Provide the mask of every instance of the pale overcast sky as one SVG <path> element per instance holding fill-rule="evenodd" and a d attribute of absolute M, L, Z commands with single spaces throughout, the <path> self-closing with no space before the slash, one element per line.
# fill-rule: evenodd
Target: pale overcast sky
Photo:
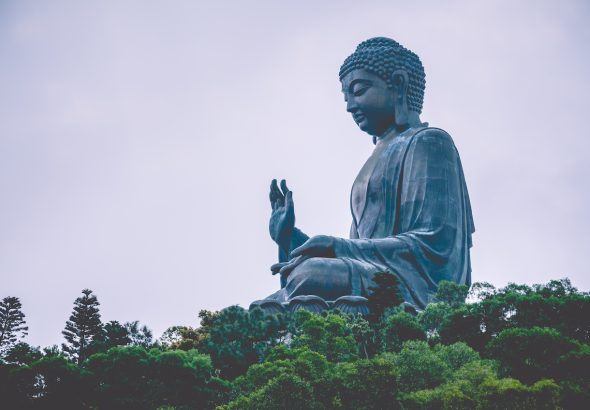
<path fill-rule="evenodd" d="M 30 329 L 27 341 L 38 346 L 62 343 L 61 332 L 83 287 L 92 289 L 99 298 L 103 320 L 142 321 L 159 336 L 169 325 L 197 325 L 199 309 L 216 310 L 236 303 L 244 307 L 278 289 L 279 279 L 270 275 L 269 266 L 276 261 L 276 249 L 268 234 L 268 184 L 272 178 L 286 177 L 294 193 L 298 226 L 308 233 L 347 236 L 350 223 L 349 194 L 353 179 L 372 149 L 371 138 L 357 129 L 345 108 L 338 80 L 339 66 L 360 41 L 376 36 L 389 36 L 419 54 L 425 66 L 427 82 L 423 120 L 450 132 L 459 148 L 471 197 L 476 228 L 472 251 L 473 279 L 503 286 L 509 282 L 536 283 L 567 276 L 582 290 L 590 289 L 587 257 L 590 253 L 589 134 L 584 120 L 590 111 L 590 7 L 586 1 L 208 1 L 0 1 L 0 296 L 20 296 Z"/>

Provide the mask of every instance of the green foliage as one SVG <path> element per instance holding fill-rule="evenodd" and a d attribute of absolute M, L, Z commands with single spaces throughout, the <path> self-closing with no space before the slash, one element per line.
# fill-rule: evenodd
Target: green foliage
<path fill-rule="evenodd" d="M 456 381 L 444 384 L 434 389 L 426 390 L 421 390 L 404 395 L 400 400 L 404 409 L 413 410 L 434 409 L 474 409 L 491 410 L 520 409 L 524 410 L 539 409 L 559 409 L 560 387 L 551 380 L 542 380 L 531 386 L 527 386 L 515 379 L 498 379 L 491 376 L 478 386 L 475 386 L 463 381 Z"/>
<path fill-rule="evenodd" d="M 373 352 L 375 345 L 375 330 L 371 326 L 370 322 L 362 317 L 361 315 L 357 315 L 351 317 L 347 325 L 351 332 L 358 346 L 359 352 L 359 356 L 369 359 L 369 352 Z"/>
<path fill-rule="evenodd" d="M 101 327 L 98 303 L 90 291 L 79 299 L 70 322 L 74 324 L 94 322 L 98 331 L 92 338 L 89 330 L 83 331 L 85 351 L 77 356 L 66 350 L 67 357 L 55 346 L 41 350 L 23 343 L 14 344 L 0 363 L 0 395 L 4 408 L 24 408 L 204 409 L 276 409 L 575 409 L 590 402 L 590 295 L 580 292 L 566 279 L 533 286 L 511 284 L 499 290 L 486 283 L 474 284 L 465 303 L 466 288 L 450 283 L 441 283 L 436 302 L 415 316 L 386 304 L 391 302 L 391 275 L 387 274 L 383 283 L 379 317 L 350 316 L 333 311 L 319 315 L 300 310 L 293 315 L 265 316 L 261 310 L 247 311 L 236 306 L 218 312 L 200 311 L 200 327 L 176 326 L 168 329 L 157 344 L 152 343 L 150 330 L 134 321 L 122 325 L 114 320 Z"/>
<path fill-rule="evenodd" d="M 441 325 L 450 314 L 454 311 L 451 306 L 443 302 L 429 303 L 424 310 L 417 315 L 417 320 L 425 331 L 430 339 L 439 340 Z"/>
<path fill-rule="evenodd" d="M 248 394 L 266 385 L 268 381 L 282 374 L 295 374 L 294 363 L 290 360 L 275 360 L 273 361 L 268 361 L 250 366 L 246 374 L 237 378 L 234 383 L 234 395 L 241 395 Z"/>
<path fill-rule="evenodd" d="M 271 347 L 279 343 L 285 335 L 286 327 L 284 320 L 281 316 L 265 316 L 259 308 L 252 311 L 247 311 L 237 306 L 232 306 L 223 310 L 212 319 L 208 327 L 208 334 L 202 345 L 202 351 L 211 355 L 213 363 L 225 378 L 232 379 L 246 372 L 249 366 L 261 360 Z"/>
<path fill-rule="evenodd" d="M 247 396 L 241 396 L 236 400 L 225 406 L 221 406 L 219 410 L 274 410 L 278 409 L 305 410 L 319 408 L 319 405 L 315 402 L 312 389 L 309 383 L 294 375 L 290 374 L 284 374 L 272 379 L 262 388 Z"/>
<path fill-rule="evenodd" d="M 86 389 L 81 369 L 62 355 L 44 357 L 30 364 L 13 369 L 10 373 L 6 383 L 9 389 L 6 402 L 9 403 L 7 408 L 28 408 L 32 407 L 54 409 L 76 409 L 84 407 L 85 400 L 90 396 Z"/>
<path fill-rule="evenodd" d="M 445 303 L 453 307 L 459 306 L 464 303 L 469 292 L 469 287 L 465 285 L 454 282 L 444 280 L 439 282 L 437 291 L 435 297 L 437 301 Z"/>
<path fill-rule="evenodd" d="M 398 382 L 401 391 L 406 392 L 425 389 L 431 389 L 445 382 L 450 376 L 450 367 L 423 341 L 408 341 L 404 345 L 399 354 L 396 355 L 394 362 L 398 372 Z"/>
<path fill-rule="evenodd" d="M 134 321 L 130 322 L 127 322 L 123 325 L 127 333 L 127 335 L 130 340 L 129 345 L 134 346 L 141 346 L 146 348 L 150 348 L 154 345 L 153 340 L 153 335 L 151 330 L 145 325 L 141 326 L 138 321 Z"/>
<path fill-rule="evenodd" d="M 122 325 L 117 321 L 110 321 L 104 325 L 105 347 L 105 351 L 112 347 L 129 345 L 132 341 L 129 335 L 129 333 L 126 327 Z"/>
<path fill-rule="evenodd" d="M 383 323 L 380 330 L 383 351 L 397 351 L 401 350 L 403 342 L 410 340 L 426 340 L 426 334 L 416 318 L 412 314 L 399 310 L 394 313 L 383 318 Z"/>
<path fill-rule="evenodd" d="M 490 339 L 490 334 L 486 330 L 484 322 L 484 318 L 477 306 L 467 305 L 463 305 L 456 308 L 445 317 L 439 328 L 440 342 L 447 344 L 455 343 L 461 341 L 465 342 L 471 347 L 480 352 L 484 350 L 485 346 Z"/>
<path fill-rule="evenodd" d="M 481 385 L 480 406 L 483 408 L 492 410 L 511 409 L 519 410 L 540 409 L 554 409 L 559 408 L 559 386 L 550 380 L 542 380 L 529 387 L 514 379 L 489 379 Z"/>
<path fill-rule="evenodd" d="M 157 349 L 147 350 L 141 346 L 114 347 L 107 352 L 96 354 L 90 357 L 85 366 L 89 373 L 94 391 L 94 405 L 100 408 L 115 408 L 136 409 L 155 408 L 161 406 L 203 406 L 200 408 L 214 408 L 227 389 L 227 384 L 213 376 L 214 371 L 210 358 L 194 350 L 188 351 L 161 351 Z"/>
<path fill-rule="evenodd" d="M 377 404 L 384 409 L 395 409 L 399 408 L 396 398 L 398 390 L 397 384 L 398 374 L 391 358 L 379 356 L 369 360 L 361 360 L 350 363 L 340 363 L 335 368 L 333 381 L 334 399 L 330 402 L 335 403 L 342 409 L 375 409 Z"/>
<path fill-rule="evenodd" d="M 477 282 L 472 284 L 469 290 L 468 298 L 475 302 L 479 302 L 480 301 L 491 297 L 496 294 L 496 288 L 491 284 L 487 282 Z"/>
<path fill-rule="evenodd" d="M 456 342 L 460 331 L 467 331 L 468 343 L 478 350 L 483 351 L 487 343 L 505 329 L 514 328 L 550 327 L 556 329 L 565 336 L 570 337 L 586 344 L 590 343 L 590 294 L 578 292 L 567 279 L 556 281 L 551 281 L 547 284 L 529 286 L 512 284 L 498 290 L 487 284 L 474 284 L 472 294 L 480 299 L 477 304 L 458 306 L 460 314 L 456 314 L 445 326 L 449 328 L 446 334 L 446 342 Z"/>
<path fill-rule="evenodd" d="M 459 342 L 451 345 L 436 345 L 433 350 L 436 355 L 453 371 L 457 371 L 467 364 L 479 361 L 480 359 L 480 355 L 463 342 Z"/>
<path fill-rule="evenodd" d="M 271 385 L 284 376 L 289 374 L 290 380 L 298 380 L 306 383 L 305 390 L 311 392 L 312 396 L 303 408 L 316 408 L 370 409 L 374 407 L 375 402 L 384 403 L 389 402 L 392 406 L 383 408 L 396 408 L 395 395 L 396 391 L 395 387 L 397 375 L 392 361 L 379 357 L 368 360 L 359 360 L 352 362 L 331 363 L 322 355 L 305 348 L 287 349 L 283 346 L 276 346 L 268 356 L 266 362 L 251 366 L 246 375 L 236 379 L 234 393 L 238 398 L 226 408 L 257 408 L 255 403 L 266 400 L 273 405 L 286 405 L 278 408 L 300 408 L 295 404 L 280 403 L 275 399 L 268 399 L 269 392 L 266 386 Z"/>
<path fill-rule="evenodd" d="M 70 317 L 62 334 L 68 343 L 61 344 L 63 351 L 71 358 L 79 364 L 91 354 L 99 350 L 103 346 L 104 336 L 100 313 L 98 308 L 99 303 L 95 295 L 88 289 L 82 290 L 83 296 L 79 297 L 75 300 L 73 313 Z"/>
<path fill-rule="evenodd" d="M 552 378 L 561 379 L 565 378 L 578 379 L 585 379 L 590 378 L 590 347 L 574 340 L 563 336 L 556 329 L 535 327 L 530 329 L 518 328 L 508 329 L 503 331 L 493 340 L 488 344 L 489 355 L 500 361 L 504 373 L 513 376 L 526 383 L 531 383 L 543 378 Z"/>
<path fill-rule="evenodd" d="M 347 319 L 343 316 L 336 314 L 330 313 L 324 316 L 310 313 L 304 310 L 300 310 L 296 312 L 295 324 L 296 322 L 296 335 L 293 339 L 292 348 L 307 348 L 312 351 L 322 354 L 331 362 L 354 360 L 358 357 L 358 348 Z"/>
<path fill-rule="evenodd" d="M 400 400 L 404 409 L 413 410 L 463 409 L 476 409 L 476 403 L 474 399 L 463 392 L 461 383 L 448 383 L 433 389 L 421 390 L 403 395 Z"/>
<path fill-rule="evenodd" d="M 400 305 L 403 301 L 403 299 L 399 290 L 399 280 L 397 276 L 390 272 L 379 272 L 374 275 L 373 280 L 376 286 L 369 287 L 370 294 L 368 298 L 368 305 L 370 310 L 369 321 L 374 322 L 378 321 L 385 311 L 389 308 Z"/>
<path fill-rule="evenodd" d="M 115 347 L 104 353 L 94 354 L 84 366 L 93 374 L 96 381 L 95 401 L 100 406 L 119 408 L 127 407 L 132 408 L 137 408 L 143 403 L 151 403 L 151 397 L 143 397 L 146 387 L 145 378 L 150 372 L 150 355 L 146 349 L 138 347 Z"/>
<path fill-rule="evenodd" d="M 162 347 L 166 349 L 177 350 L 186 350 L 199 349 L 200 346 L 203 340 L 199 331 L 199 329 L 188 326 L 172 326 L 167 329 L 160 338 L 159 342 Z"/>
<path fill-rule="evenodd" d="M 25 316 L 21 309 L 22 309 L 22 305 L 18 297 L 5 297 L 0 302 L 0 361 L 8 351 L 12 348 L 19 338 L 22 338 L 27 335 L 28 328 L 25 323 Z"/>
<path fill-rule="evenodd" d="M 203 350 L 205 349 L 204 344 L 209 338 L 209 330 L 215 324 L 215 319 L 219 316 L 219 312 L 213 312 L 205 310 L 201 310 L 198 315 L 200 319 L 200 325 L 197 329 L 190 326 L 174 326 L 167 329 L 160 339 L 160 343 L 164 348 L 185 350 L 198 349 Z"/>
<path fill-rule="evenodd" d="M 19 342 L 10 348 L 4 358 L 5 363 L 14 364 L 20 366 L 29 365 L 38 360 L 42 358 L 42 354 L 39 348 L 34 347 L 24 342 Z"/>
<path fill-rule="evenodd" d="M 586 380 L 582 382 L 563 381 L 559 383 L 561 390 L 561 406 L 565 409 L 575 409 L 579 407 L 581 403 L 590 403 L 590 380 Z"/>

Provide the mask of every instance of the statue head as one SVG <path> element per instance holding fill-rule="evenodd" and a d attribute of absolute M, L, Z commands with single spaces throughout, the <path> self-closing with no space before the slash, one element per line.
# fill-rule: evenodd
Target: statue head
<path fill-rule="evenodd" d="M 347 111 L 351 112 L 355 121 L 362 130 L 374 136 L 379 136 L 392 127 L 405 128 L 418 117 L 422 110 L 425 85 L 425 75 L 423 66 L 418 56 L 395 41 L 384 37 L 377 37 L 365 41 L 359 44 L 353 54 L 346 58 L 340 69 L 339 75 L 347 106 Z"/>

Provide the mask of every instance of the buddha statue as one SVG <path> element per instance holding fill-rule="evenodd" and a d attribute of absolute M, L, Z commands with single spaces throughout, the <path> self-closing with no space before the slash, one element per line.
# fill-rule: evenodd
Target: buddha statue
<path fill-rule="evenodd" d="M 351 313 L 367 313 L 367 302 L 376 272 L 389 272 L 397 276 L 401 295 L 407 308 L 420 311 L 432 300 L 440 281 L 445 280 L 467 285 L 471 284 L 470 249 L 474 227 L 467 189 L 458 152 L 449 134 L 442 129 L 430 127 L 420 120 L 425 88 L 425 73 L 419 57 L 392 39 L 379 37 L 363 41 L 341 66 L 339 75 L 347 110 L 360 129 L 371 136 L 375 149 L 361 169 L 352 186 L 350 201 L 352 220 L 349 239 L 324 235 L 308 236 L 295 226 L 293 194 L 285 182 L 272 181 L 269 194 L 272 210 L 269 226 L 271 236 L 279 250 L 279 262 L 271 267 L 272 274 L 280 274 L 281 289 L 264 299 L 252 303 L 250 308 L 259 307 L 270 313 L 301 308 L 318 312 L 332 307 Z"/>

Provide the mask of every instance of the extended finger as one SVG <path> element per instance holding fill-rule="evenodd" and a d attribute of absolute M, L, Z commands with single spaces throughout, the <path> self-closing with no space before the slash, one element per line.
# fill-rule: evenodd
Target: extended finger
<path fill-rule="evenodd" d="M 277 205 L 282 206 L 284 205 L 285 197 L 284 195 L 279 188 L 276 179 L 274 179 L 272 185 L 272 189 L 276 199 L 275 200 L 277 204 Z"/>
<path fill-rule="evenodd" d="M 273 179 L 271 182 L 269 192 L 269 199 L 274 210 L 274 204 L 276 200 L 276 194 L 274 189 L 274 185 L 276 185 L 276 179 Z"/>
<path fill-rule="evenodd" d="M 282 179 L 280 185 L 281 190 L 283 195 L 286 196 L 288 192 L 290 192 L 287 186 L 286 181 L 285 179 Z"/>
<path fill-rule="evenodd" d="M 271 203 L 271 206 L 274 211 L 278 205 L 283 206 L 284 204 L 284 196 L 281 192 L 278 186 L 277 181 L 276 179 L 273 179 L 270 186 L 269 198 Z"/>
<path fill-rule="evenodd" d="M 285 197 L 285 204 L 287 208 L 294 208 L 294 205 L 292 191 L 288 191 Z"/>
<path fill-rule="evenodd" d="M 282 268 L 290 262 L 278 262 L 280 263 L 273 264 L 270 268 L 271 271 L 273 275 L 277 274 L 280 270 Z"/>
<path fill-rule="evenodd" d="M 294 260 L 293 260 L 289 263 L 280 269 L 280 275 L 285 277 L 289 275 L 293 270 L 303 262 L 311 257 L 307 256 L 301 256 Z"/>
<path fill-rule="evenodd" d="M 280 190 L 278 189 L 277 180 L 275 179 L 273 179 L 270 185 L 269 196 L 271 200 L 272 201 L 276 200 L 280 194 Z"/>
<path fill-rule="evenodd" d="M 307 252 L 308 252 L 315 247 L 313 244 L 308 244 L 310 243 L 306 242 L 305 243 L 298 247 L 293 250 L 290 254 L 290 258 L 295 258 L 305 254 Z"/>

